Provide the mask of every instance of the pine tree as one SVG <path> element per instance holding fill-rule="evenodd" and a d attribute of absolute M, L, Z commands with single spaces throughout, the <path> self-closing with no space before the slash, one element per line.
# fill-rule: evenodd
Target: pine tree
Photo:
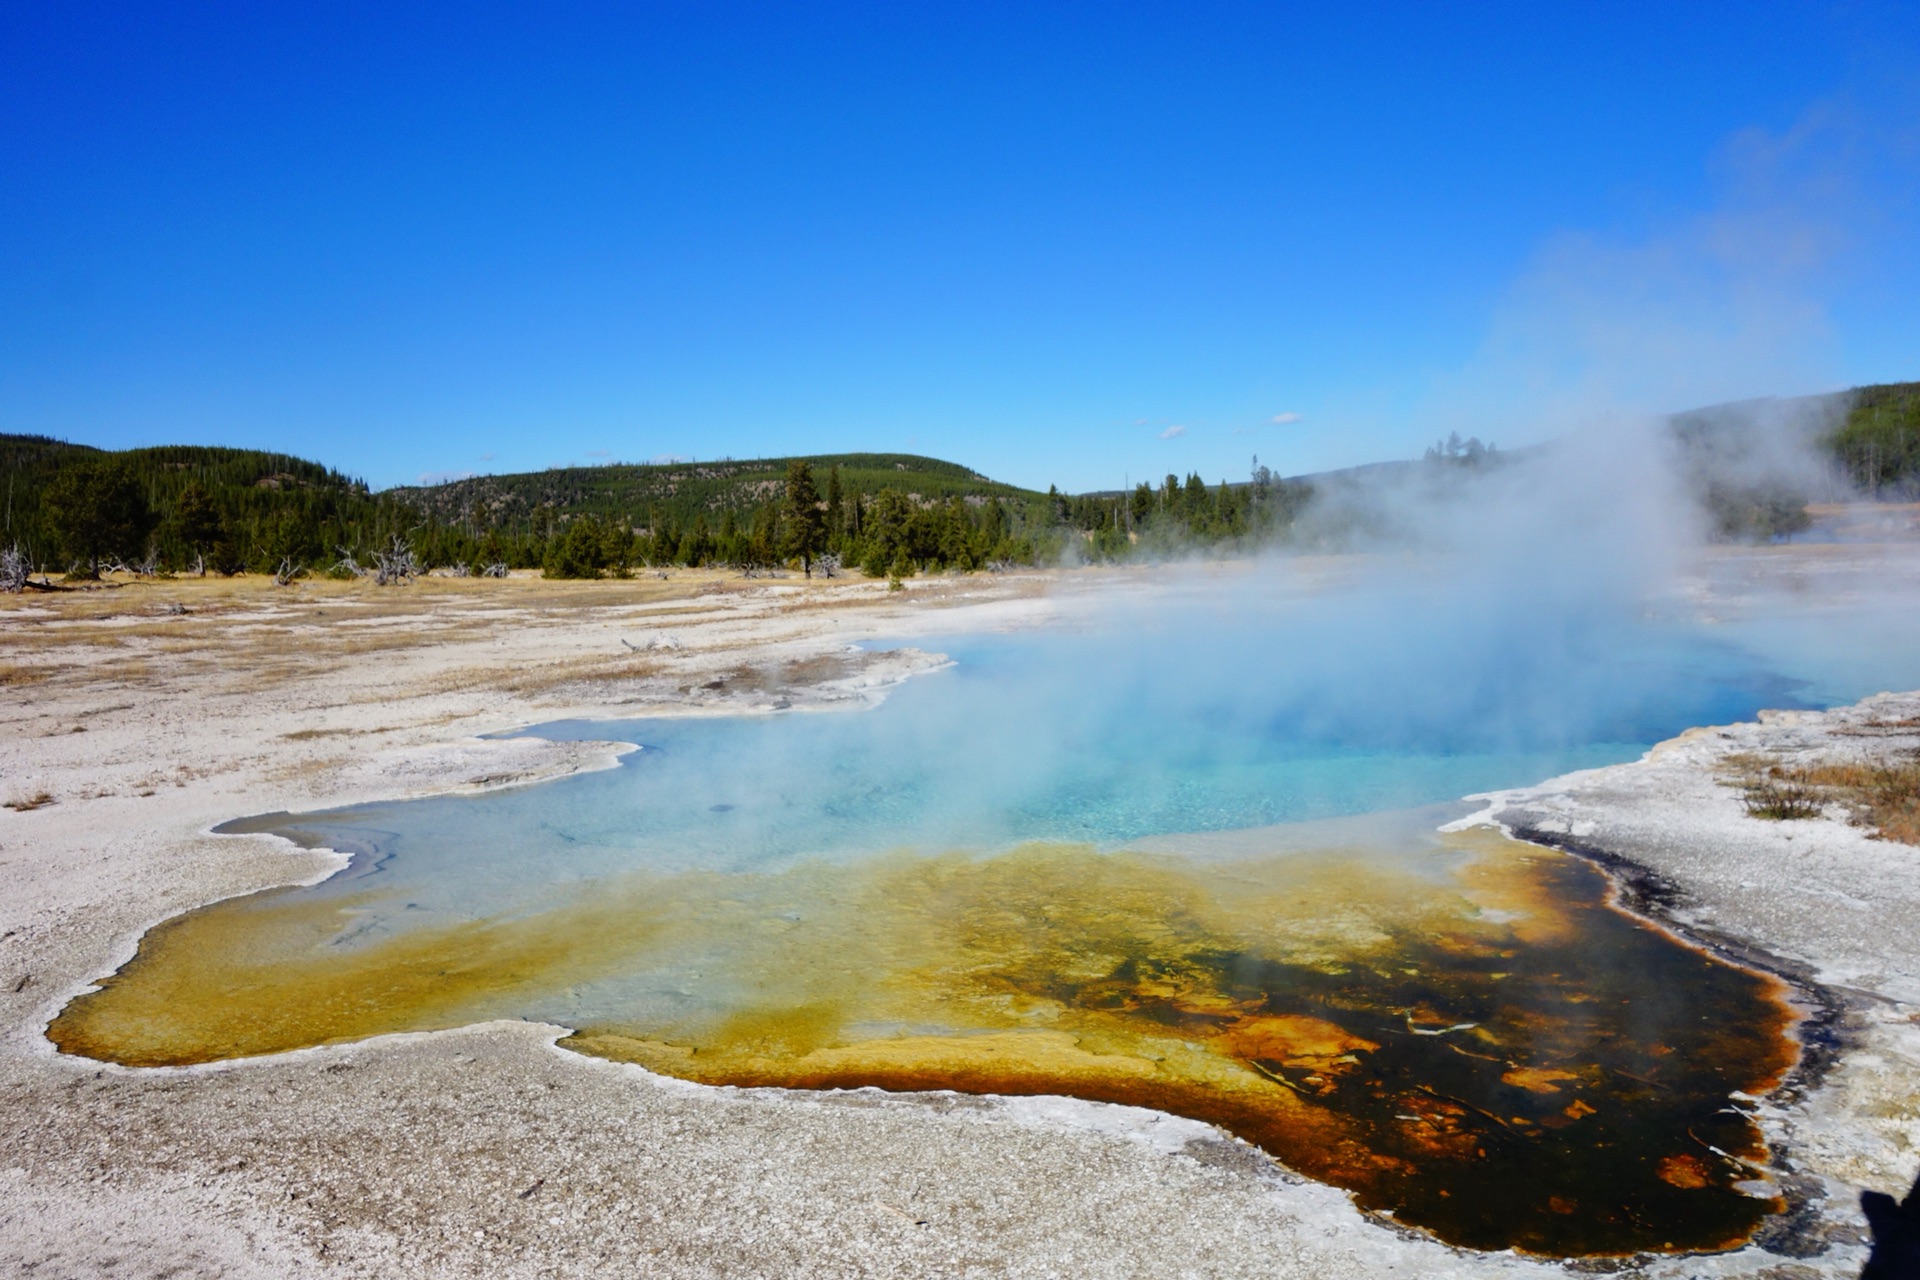
<path fill-rule="evenodd" d="M 203 575 L 208 558 L 221 559 L 219 551 L 228 540 L 225 521 L 206 489 L 196 480 L 190 480 L 176 500 L 172 516 L 173 532 L 178 541 L 193 553 Z"/>
<path fill-rule="evenodd" d="M 1136 528 L 1145 524 L 1152 514 L 1155 503 L 1153 491 L 1150 485 L 1143 481 L 1138 484 L 1132 494 L 1130 512 L 1132 524 Z"/>
<path fill-rule="evenodd" d="M 784 509 L 785 533 L 782 543 L 786 554 L 799 557 L 802 561 L 804 573 L 810 578 L 812 559 L 822 549 L 825 539 L 825 522 L 818 491 L 813 478 L 810 465 L 802 459 L 793 459 L 788 466 Z"/>
<path fill-rule="evenodd" d="M 123 465 L 105 460 L 78 462 L 59 471 L 44 493 L 43 504 L 50 526 L 68 555 L 85 564 L 88 576 L 97 578 L 101 560 L 115 556 L 132 559 L 140 554 L 155 524 L 140 484 Z"/>
<path fill-rule="evenodd" d="M 756 509 L 753 516 L 752 532 L 748 540 L 747 558 L 750 566 L 755 567 L 770 565 L 774 561 L 779 532 L 777 524 L 778 508 L 776 504 L 769 503 Z"/>
<path fill-rule="evenodd" d="M 825 516 L 828 541 L 830 541 L 841 533 L 844 502 L 844 494 L 839 464 L 835 463 L 830 469 L 827 488 Z"/>

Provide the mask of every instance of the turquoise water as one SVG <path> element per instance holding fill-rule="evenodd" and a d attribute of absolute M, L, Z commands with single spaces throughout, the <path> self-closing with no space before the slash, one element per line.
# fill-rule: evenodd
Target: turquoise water
<path fill-rule="evenodd" d="M 1229 830 L 1423 806 L 1627 759 L 1690 726 L 1749 718 L 1762 707 L 1820 706 L 1920 680 L 1909 617 L 1791 603 L 1712 625 L 1612 606 L 1532 608 L 1524 592 L 1497 608 L 1464 608 L 1437 593 L 1410 589 L 1263 602 L 1192 599 L 1103 615 L 1076 629 L 919 641 L 954 658 L 954 667 L 907 682 L 874 710 L 558 723 L 526 730 L 544 737 L 639 743 L 616 769 L 498 793 L 367 805 L 257 824 L 358 853 L 352 871 L 306 893 L 357 893 L 376 886 L 413 922 L 527 910 L 624 871 L 773 871 L 803 859 L 843 860 L 883 850 L 999 850 L 1025 840 L 1080 841 L 1108 848 L 1167 833 Z"/>

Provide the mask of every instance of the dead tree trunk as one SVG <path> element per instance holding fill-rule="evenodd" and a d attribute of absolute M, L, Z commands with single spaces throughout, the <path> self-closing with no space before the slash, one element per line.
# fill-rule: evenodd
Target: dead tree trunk
<path fill-rule="evenodd" d="M 28 561 L 17 544 L 0 552 L 0 592 L 16 594 L 25 590 L 32 569 Z"/>
<path fill-rule="evenodd" d="M 405 585 L 420 577 L 423 571 L 417 556 L 402 537 L 394 535 L 389 551 L 375 553 L 375 585 Z"/>

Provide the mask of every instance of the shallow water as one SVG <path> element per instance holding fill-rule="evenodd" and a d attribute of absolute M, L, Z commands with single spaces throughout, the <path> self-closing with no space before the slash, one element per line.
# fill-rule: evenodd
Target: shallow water
<path fill-rule="evenodd" d="M 529 913 L 366 936 L 356 922 L 374 890 L 330 899 L 281 891 L 219 905 L 154 930 L 137 962 L 65 1013 L 52 1032 L 63 1050 L 143 1065 L 194 1062 L 516 1014 L 571 1022 L 570 1047 L 705 1083 L 1067 1094 L 1156 1108 L 1217 1123 L 1263 1146 L 1287 1164 L 1458 1244 L 1567 1254 L 1735 1244 L 1774 1206 L 1735 1188 L 1761 1150 L 1754 1126 L 1726 1102 L 1732 1090 L 1764 1091 L 1790 1063 L 1789 1015 L 1773 982 L 1713 961 L 1606 907 L 1600 874 L 1570 858 L 1479 832 L 1356 857 L 1359 848 L 1226 860 L 1030 844 L 994 857 L 887 855 L 848 863 L 802 862 L 775 873 L 628 873 Z"/>
<path fill-rule="evenodd" d="M 1222 1124 L 1298 1168 L 1458 1244 L 1567 1254 L 1724 1247 L 1744 1238 L 1773 1203 L 1741 1192 L 1759 1137 L 1729 1095 L 1764 1090 L 1790 1062 L 1789 1015 L 1771 981 L 1718 963 L 1605 906 L 1605 882 L 1583 863 L 1489 835 L 1434 836 L 1460 795 L 1624 759 L 1689 725 L 1747 717 L 1760 707 L 1858 697 L 1857 672 L 1898 670 L 1905 654 L 1849 648 L 1831 662 L 1807 631 L 1760 610 L 1734 627 L 1686 625 L 1649 616 L 1423 613 L 1417 592 L 1385 608 L 1375 598 L 1108 620 L 1082 633 L 955 640 L 956 668 L 909 684 L 874 712 L 559 725 L 540 734 L 641 742 L 619 768 L 522 790 L 363 807 L 241 824 L 354 851 L 353 867 L 323 884 L 222 903 L 154 929 L 131 965 L 64 1011 L 49 1033 L 63 1050 L 140 1065 L 195 1062 L 509 1015 L 573 1026 L 573 1047 L 709 1083 L 1057 1092 L 1156 1107 Z"/>

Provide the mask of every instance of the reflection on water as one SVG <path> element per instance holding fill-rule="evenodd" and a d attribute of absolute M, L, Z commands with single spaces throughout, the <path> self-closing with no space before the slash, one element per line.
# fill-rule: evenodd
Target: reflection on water
<path fill-rule="evenodd" d="M 282 890 L 217 905 L 155 929 L 132 964 L 65 1011 L 50 1033 L 62 1050 L 139 1065 L 181 1064 L 511 1015 L 559 1017 L 578 1027 L 570 1046 L 692 1080 L 721 1084 L 1056 1093 L 1141 1105 L 1218 1123 L 1305 1173 L 1354 1190 L 1361 1202 L 1463 1245 L 1557 1253 L 1714 1248 L 1739 1242 L 1775 1204 L 1735 1188 L 1762 1153 L 1754 1126 L 1727 1102 L 1732 1090 L 1763 1091 L 1790 1062 L 1789 1015 L 1771 981 L 1718 963 L 1607 907 L 1600 875 L 1567 857 L 1480 833 L 1437 839 L 1424 852 L 1355 849 L 1222 859 L 1031 844 L 995 857 L 888 855 L 846 863 L 802 862 L 775 872 L 632 874 L 533 912 L 371 936 L 362 925 L 379 889 L 326 898 Z"/>

